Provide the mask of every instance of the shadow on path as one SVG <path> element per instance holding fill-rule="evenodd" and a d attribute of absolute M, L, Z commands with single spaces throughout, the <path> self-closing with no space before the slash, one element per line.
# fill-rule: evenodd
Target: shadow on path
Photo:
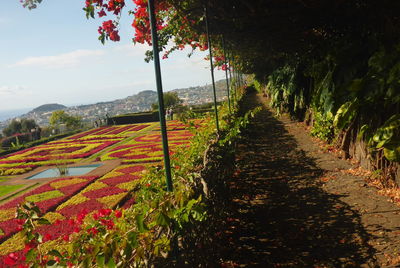
<path fill-rule="evenodd" d="M 237 148 L 237 172 L 228 182 L 229 188 L 228 217 L 224 223 L 224 236 L 227 240 L 226 247 L 222 251 L 222 267 L 376 267 L 373 249 L 367 243 L 369 239 L 360 221 L 360 215 L 346 204 L 339 200 L 340 196 L 326 193 L 321 187 L 319 178 L 325 171 L 317 167 L 315 160 L 307 156 L 306 152 L 300 149 L 295 138 L 289 135 L 282 122 L 278 120 L 264 107 L 244 134 Z M 262 104 L 257 94 L 249 94 L 244 102 L 250 108 Z"/>

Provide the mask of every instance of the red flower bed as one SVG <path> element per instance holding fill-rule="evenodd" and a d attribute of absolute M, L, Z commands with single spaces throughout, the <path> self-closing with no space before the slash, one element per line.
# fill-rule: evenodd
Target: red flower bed
<path fill-rule="evenodd" d="M 102 180 L 102 182 L 107 184 L 110 186 L 115 186 L 122 183 L 128 182 L 134 180 L 139 179 L 139 176 L 135 175 L 126 174 L 118 176 L 117 176 L 105 179 Z"/>
<path fill-rule="evenodd" d="M 37 230 L 39 233 L 43 235 L 43 237 L 46 235 L 51 237 L 50 241 L 51 240 L 54 240 L 59 238 L 63 236 L 72 234 L 75 228 L 73 224 L 70 224 L 70 220 L 68 219 L 64 219 L 66 220 L 60 220 L 50 225 L 46 225 L 40 226 Z"/>
<path fill-rule="evenodd" d="M 105 136 L 110 136 L 114 138 L 115 138 L 115 136 L 127 137 L 138 131 L 139 131 L 150 126 L 150 124 L 136 124 L 134 125 L 130 125 L 112 126 L 102 127 L 87 131 L 73 136 L 67 139 L 72 140 L 77 140 L 82 139 L 86 140 L 91 139 L 98 139 L 99 137 L 100 136 L 104 136 L 100 138 L 111 138 Z"/>
<path fill-rule="evenodd" d="M 186 124 L 180 121 L 175 120 L 169 121 L 167 121 L 167 129 L 168 131 L 185 130 L 192 126 L 196 128 L 200 128 L 204 123 L 205 125 L 206 120 L 202 119 L 195 119 L 190 121 L 193 124 L 189 124 L 191 123 Z M 153 130 L 155 131 L 160 131 L 160 127 L 158 127 Z"/>
<path fill-rule="evenodd" d="M 21 151 L 17 154 L 10 155 L 10 156 L 3 160 L 0 160 L 0 164 L 8 164 L 47 161 L 56 160 L 85 158 L 102 150 L 107 147 L 112 145 L 122 140 L 122 138 L 117 139 L 109 141 L 60 141 L 56 143 L 46 144 L 46 145 L 30 148 L 26 150 Z M 82 146 L 76 146 L 77 144 Z"/>
<path fill-rule="evenodd" d="M 168 131 L 167 135 L 168 137 L 168 141 L 179 141 L 188 140 L 195 135 L 189 131 L 185 130 L 179 130 L 177 131 Z M 149 134 L 140 136 L 135 138 L 134 141 L 139 143 L 158 142 L 158 143 L 162 142 L 162 139 L 161 134 L 157 133 L 158 134 Z"/>
<path fill-rule="evenodd" d="M 115 187 L 111 186 L 106 188 L 108 189 L 107 190 L 101 189 L 96 190 L 84 193 L 83 194 L 84 196 L 88 198 L 93 199 L 99 198 L 111 195 L 113 195 L 121 193 L 126 192 L 125 190 Z"/>
<path fill-rule="evenodd" d="M 84 209 L 91 211 L 100 210 L 98 209 L 104 208 L 104 204 L 101 203 L 94 199 L 91 199 L 80 204 L 68 206 L 58 211 L 57 212 L 68 218 L 71 218 L 77 215 Z"/>
<path fill-rule="evenodd" d="M 122 201 L 130 189 L 124 184 L 134 182 L 140 178 L 140 174 L 146 167 L 142 165 L 136 165 L 134 166 L 121 166 L 99 179 L 92 185 L 85 189 L 71 200 L 71 205 L 64 204 L 57 208 L 56 211 L 57 212 L 68 218 L 74 217 L 83 210 L 90 212 L 96 210 L 104 208 L 110 208 L 115 206 Z M 102 198 L 110 198 L 110 201 L 105 202 Z M 97 187 L 92 187 L 97 184 L 101 186 Z M 75 202 L 81 202 L 76 205 Z"/>
<path fill-rule="evenodd" d="M 101 130 L 101 129 L 108 128 L 106 127 L 102 127 L 94 129 L 88 131 L 77 134 L 66 139 L 71 140 L 76 140 L 81 138 L 87 136 L 91 135 Z"/>
<path fill-rule="evenodd" d="M 52 181 L 33 190 L 0 206 L 0 210 L 4 210 L 12 208 L 16 208 L 17 205 L 23 203 L 30 197 L 37 196 L 36 204 L 40 209 L 42 213 L 45 213 L 53 210 L 59 205 L 64 202 L 77 193 L 86 186 L 93 181 L 99 177 L 89 176 L 84 176 L 80 177 L 74 177 L 79 180 L 71 185 L 62 186 L 63 181 L 67 184 L 71 182 L 71 178 L 62 178 Z M 2 222 L 0 218 L 0 228 L 4 234 L 0 236 L 0 241 L 2 241 L 18 231 L 18 225 L 14 219 L 3 221 Z M 55 191 L 57 195 L 54 196 L 50 195 L 46 196 L 46 192 L 48 194 L 54 193 Z M 57 183 L 60 183 L 60 187 L 56 187 Z M 41 202 L 40 198 L 44 199 Z"/>

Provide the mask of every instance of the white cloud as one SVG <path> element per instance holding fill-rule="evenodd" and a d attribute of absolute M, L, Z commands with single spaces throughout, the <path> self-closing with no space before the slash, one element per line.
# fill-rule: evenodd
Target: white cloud
<path fill-rule="evenodd" d="M 17 95 L 21 96 L 29 94 L 31 94 L 31 92 L 24 86 L 18 85 L 10 86 L 4 85 L 6 86 L 0 86 L 0 95 L 1 97 L 10 96 L 17 96 Z"/>
<path fill-rule="evenodd" d="M 73 67 L 78 65 L 85 60 L 88 60 L 88 58 L 98 57 L 105 54 L 105 50 L 85 50 L 82 49 L 74 51 L 53 56 L 28 57 L 11 65 L 11 67 L 30 66 L 42 67 L 49 68 L 56 68 Z"/>
<path fill-rule="evenodd" d="M 135 44 L 131 43 L 129 44 L 121 45 L 114 48 L 115 51 L 123 54 L 126 56 L 138 57 L 139 56 L 143 58 L 143 60 L 145 56 L 145 52 L 152 49 L 152 47 L 145 44 Z"/>

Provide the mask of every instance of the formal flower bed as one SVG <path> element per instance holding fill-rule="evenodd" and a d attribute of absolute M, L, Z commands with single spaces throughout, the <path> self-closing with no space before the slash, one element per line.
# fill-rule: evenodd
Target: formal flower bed
<path fill-rule="evenodd" d="M 14 218 L 17 204 L 24 201 L 34 201 L 45 215 L 43 216 L 52 224 L 40 226 L 37 231 L 44 237 L 46 237 L 44 247 L 61 247 L 69 241 L 70 235 L 80 231 L 79 225 L 87 215 L 94 217 L 98 213 L 107 209 L 115 208 L 120 205 L 125 207 L 133 203 L 130 198 L 129 192 L 133 190 L 142 174 L 148 165 L 135 165 L 122 165 L 98 179 L 91 177 L 78 177 L 71 179 L 59 179 L 43 186 L 0 207 L 0 219 L 5 220 L 0 222 L 0 226 L 7 226 L 1 230 L 5 234 L 0 237 L 1 241 L 13 234 L 13 236 L 0 245 L 0 256 L 15 252 L 20 256 L 24 255 L 26 247 L 18 232 L 21 222 Z"/>
<path fill-rule="evenodd" d="M 11 175 L 22 174 L 31 170 L 39 166 L 63 164 L 68 164 L 76 162 L 100 151 L 122 140 L 124 138 L 113 138 L 115 139 L 95 140 L 63 140 L 51 142 L 46 144 L 26 149 L 7 156 L 0 159 L 0 174 L 7 175 Z"/>
<path fill-rule="evenodd" d="M 84 220 L 94 220 L 106 229 L 114 229 L 113 225 L 105 215 L 117 207 L 127 208 L 134 204 L 137 188 L 152 187 L 152 183 L 142 183 L 140 179 L 143 175 L 147 166 L 156 165 L 163 157 L 162 151 L 161 134 L 152 131 L 134 138 L 130 138 L 127 143 L 118 146 L 102 156 L 101 160 L 114 159 L 122 159 L 122 165 L 109 172 L 100 178 L 78 177 L 70 179 L 58 179 L 44 185 L 7 203 L 0 206 L 0 239 L 3 243 L 0 246 L 0 265 L 9 266 L 16 263 L 14 259 L 23 260 L 33 246 L 25 242 L 20 231 L 24 223 L 14 218 L 17 204 L 27 201 L 35 202 L 50 224 L 37 226 L 37 231 L 42 236 L 41 250 L 54 249 L 65 250 L 76 233 L 82 233 L 81 225 Z M 71 161 L 79 162 L 84 158 L 123 140 L 124 136 L 129 136 L 150 126 L 148 123 L 142 125 L 105 127 L 92 130 L 61 140 L 52 142 L 16 153 L 0 159 L 0 169 L 28 170 L 40 165 L 49 165 Z M 177 122 L 169 123 L 168 139 L 171 155 L 182 146 L 189 146 L 189 140 L 194 134 L 186 129 L 187 125 Z M 89 234 L 95 235 L 96 230 L 89 229 Z M 157 163 L 144 163 L 153 161 Z"/>
<path fill-rule="evenodd" d="M 53 210 L 59 205 L 73 196 L 97 178 L 92 176 L 80 176 L 82 177 L 66 178 L 60 178 L 45 184 L 6 203 L 0 206 L 0 241 L 2 241 L 18 231 L 18 222 L 15 218 L 15 213 L 17 205 L 27 202 L 35 202 L 43 213 Z"/>
<path fill-rule="evenodd" d="M 199 128 L 203 126 L 204 126 L 207 121 L 206 119 L 193 119 L 189 121 L 184 123 L 184 122 L 176 120 L 167 121 L 167 131 L 184 130 L 186 130 L 190 128 Z M 153 130 L 158 132 L 160 131 L 160 127 L 158 127 Z"/>
<path fill-rule="evenodd" d="M 123 163 L 137 162 L 141 162 L 158 161 L 162 160 L 163 154 L 162 139 L 160 133 L 149 133 L 151 134 L 142 135 L 137 137 L 126 143 L 115 148 L 101 157 L 101 160 L 119 159 L 123 159 Z M 179 130 L 175 131 L 168 131 L 169 150 L 171 155 L 182 146 L 188 146 L 190 138 L 191 138 L 195 135 L 187 130 Z"/>
<path fill-rule="evenodd" d="M 83 210 L 92 211 L 104 208 L 113 208 L 120 204 L 127 195 L 129 191 L 133 189 L 140 177 L 141 172 L 147 168 L 143 165 L 122 165 L 100 178 L 64 203 L 57 207 L 56 211 L 65 217 L 70 218 L 75 216 Z"/>
<path fill-rule="evenodd" d="M 120 125 L 116 126 L 107 126 L 94 129 L 78 134 L 68 138 L 70 140 L 89 140 L 101 138 L 103 139 L 108 138 L 112 139 L 116 137 L 129 137 L 138 132 L 146 129 L 155 123 L 147 123 L 145 124 Z"/>

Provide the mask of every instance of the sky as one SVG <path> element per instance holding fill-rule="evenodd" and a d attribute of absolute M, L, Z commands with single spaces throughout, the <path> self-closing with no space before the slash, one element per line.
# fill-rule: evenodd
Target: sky
<path fill-rule="evenodd" d="M 127 14 L 127 7 L 122 16 L 119 30 L 121 37 L 121 42 L 108 41 L 103 46 L 98 39 L 97 29 L 104 19 L 113 19 L 113 17 L 87 20 L 83 9 L 85 0 L 44 0 L 37 9 L 31 10 L 23 8 L 19 0 L 3 0 L 0 9 L 0 111 L 33 108 L 46 103 L 56 103 L 67 105 L 89 104 L 101 101 L 108 101 L 126 97 L 137 93 L 143 90 L 156 90 L 154 69 L 153 62 L 148 63 L 144 62 L 144 54 L 150 47 L 143 45 L 133 45 L 131 41 L 133 36 L 133 30 L 131 26 L 132 16 Z M 161 61 L 161 66 L 164 91 L 180 88 L 210 84 L 211 78 L 208 61 L 204 60 L 206 52 L 196 52 L 192 57 L 188 58 L 189 49 L 172 53 L 169 58 Z M 221 71 L 215 71 L 216 80 L 223 79 L 226 75 Z M 133 8 L 132 1 L 127 1 L 128 7 Z"/>

